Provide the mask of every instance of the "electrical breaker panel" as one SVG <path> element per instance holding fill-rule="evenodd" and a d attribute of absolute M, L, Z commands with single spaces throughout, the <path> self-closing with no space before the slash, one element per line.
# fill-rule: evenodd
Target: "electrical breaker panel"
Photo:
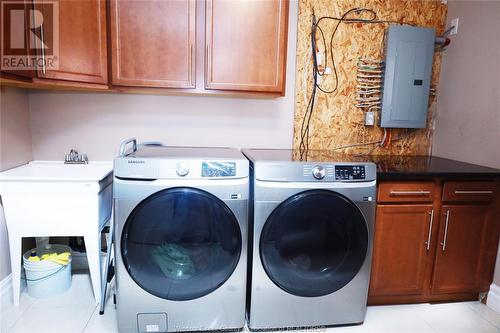
<path fill-rule="evenodd" d="M 381 118 L 380 126 L 387 128 L 425 128 L 427 116 L 435 41 L 435 30 L 431 28 L 424 28 L 408 26 L 399 26 L 395 25 L 389 27 L 386 37 L 386 51 L 384 83 Z"/>

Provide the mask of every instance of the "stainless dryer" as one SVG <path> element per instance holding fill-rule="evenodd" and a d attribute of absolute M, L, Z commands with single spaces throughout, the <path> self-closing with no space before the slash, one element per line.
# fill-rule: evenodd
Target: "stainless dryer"
<path fill-rule="evenodd" d="M 133 141 L 133 148 L 129 154 L 124 153 L 114 161 L 114 200 L 118 327 L 120 332 L 160 332 L 240 329 L 244 326 L 245 314 L 248 198 L 249 194 L 248 161 L 238 150 L 223 148 L 194 148 L 146 146 L 138 148 Z"/>
<path fill-rule="evenodd" d="M 251 189 L 253 193 L 253 224 L 250 229 L 249 293 L 249 329 L 280 329 L 296 327 L 312 327 L 360 323 L 364 321 L 369 283 L 374 225 L 376 186 L 376 165 L 359 158 L 333 155 L 323 151 L 311 151 L 304 160 L 300 160 L 300 152 L 290 150 L 277 150 L 250 149 L 242 151 L 251 161 Z"/>

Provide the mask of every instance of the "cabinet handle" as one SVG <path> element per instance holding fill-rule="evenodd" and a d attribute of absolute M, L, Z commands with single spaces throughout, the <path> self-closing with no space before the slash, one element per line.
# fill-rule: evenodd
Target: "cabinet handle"
<path fill-rule="evenodd" d="M 44 31 L 43 26 L 44 28 L 44 23 L 42 23 L 40 29 L 41 27 L 41 40 L 42 46 L 41 44 L 42 56 L 42 72 L 45 77 L 46 74 L 46 63 L 45 56 Z"/>
<path fill-rule="evenodd" d="M 425 196 L 431 195 L 429 194 L 432 192 L 428 191 L 422 191 L 424 190 L 416 191 L 392 191 L 391 189 L 390 194 L 391 196 L 406 195 Z"/>
<path fill-rule="evenodd" d="M 447 235 L 448 231 L 449 215 L 450 211 L 448 209 L 445 215 L 446 215 L 445 225 L 445 229 L 444 236 L 442 244 L 441 242 L 443 252 L 445 251 L 446 247 Z"/>
<path fill-rule="evenodd" d="M 190 78 L 188 79 L 192 80 L 193 74 L 193 62 L 194 56 L 193 52 L 194 52 L 193 44 L 191 44 L 190 47 L 190 52 L 189 75 Z"/>
<path fill-rule="evenodd" d="M 38 55 L 37 51 L 38 47 L 38 41 L 36 37 L 33 37 L 29 36 L 33 39 L 33 43 L 35 47 L 35 58 L 36 60 L 34 68 L 34 69 L 37 73 L 39 69 Z M 31 12 L 31 21 L 32 21 L 34 25 L 36 25 L 35 18 L 35 10 L 34 6 L 33 9 Z M 29 44 L 32 41 L 28 41 Z"/>
<path fill-rule="evenodd" d="M 431 237 L 432 231 L 433 221 L 434 213 L 434 209 L 432 209 L 430 213 L 430 221 L 428 235 L 427 241 L 425 242 L 426 246 L 426 249 L 429 250 L 430 248 Z"/>
<path fill-rule="evenodd" d="M 209 59 L 209 46 L 210 45 L 206 44 L 205 53 L 205 64 L 206 64 L 205 68 L 205 72 L 206 76 L 205 84 L 207 87 L 207 83 L 211 83 L 212 79 L 211 78 L 211 72 L 212 72 L 211 68 L 212 64 L 211 63 L 211 59 Z"/>
<path fill-rule="evenodd" d="M 493 194 L 493 191 L 489 190 L 455 190 L 454 193 L 458 195 L 463 194 Z"/>

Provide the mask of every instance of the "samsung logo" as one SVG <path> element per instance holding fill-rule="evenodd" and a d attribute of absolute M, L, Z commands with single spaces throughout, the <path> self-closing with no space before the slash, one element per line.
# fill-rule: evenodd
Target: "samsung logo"
<path fill-rule="evenodd" d="M 128 163 L 131 164 L 145 164 L 145 161 L 143 160 L 128 160 Z"/>

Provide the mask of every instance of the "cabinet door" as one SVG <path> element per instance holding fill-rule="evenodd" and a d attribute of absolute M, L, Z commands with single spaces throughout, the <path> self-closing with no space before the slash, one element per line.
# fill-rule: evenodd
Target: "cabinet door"
<path fill-rule="evenodd" d="M 407 295 L 415 295 L 422 294 L 429 278 L 426 274 L 426 268 L 430 267 L 432 259 L 432 234 L 434 213 L 432 205 L 378 205 L 377 209 L 370 291 L 370 296 Z"/>
<path fill-rule="evenodd" d="M 484 231 L 491 214 L 489 207 L 477 205 L 473 206 L 457 206 L 451 205 L 442 207 L 442 216 L 440 226 L 437 250 L 433 276 L 432 287 L 433 293 L 472 292 L 478 291 L 480 275 L 480 262 L 485 240 L 485 235 Z"/>
<path fill-rule="evenodd" d="M 107 57 L 106 24 L 106 4 L 105 0 L 73 0 L 71 1 L 59 1 L 59 25 L 58 30 L 59 40 L 58 69 L 54 70 L 42 67 L 38 69 L 38 77 L 51 79 L 81 82 L 107 84 Z M 44 29 L 44 34 L 51 33 L 48 30 L 52 27 L 49 25 Z"/>
<path fill-rule="evenodd" d="M 35 77 L 35 70 L 26 65 L 26 61 L 15 61 L 15 58 L 9 56 L 21 56 L 28 59 L 35 56 L 34 51 L 35 42 L 33 34 L 30 34 L 29 25 L 32 20 L 33 10 L 33 4 L 22 0 L 0 0 L 0 5 L 2 9 L 2 16 L 1 21 L 3 33 L 1 59 L 1 64 L 11 64 L 11 69 L 5 68 L 1 70 L 1 74 L 10 74 L 18 77 L 31 78 Z M 23 20 L 22 25 L 23 29 L 18 31 L 11 31 L 15 25 L 12 20 Z M 11 11 L 11 10 L 16 10 L 22 17 L 16 16 Z"/>
<path fill-rule="evenodd" d="M 111 12 L 112 80 L 113 85 L 176 88 L 195 88 L 195 61 L 194 57 L 195 39 L 195 0 L 181 1 L 149 0 L 141 1 L 127 1 L 111 0 L 110 4 Z"/>
<path fill-rule="evenodd" d="M 208 0 L 206 10 L 206 47 L 207 51 L 206 68 L 206 89 L 212 89 L 284 93 L 286 58 L 288 8 L 288 1 L 284 0 L 257 1 L 251 0 L 228 1 L 224 0 Z"/>

